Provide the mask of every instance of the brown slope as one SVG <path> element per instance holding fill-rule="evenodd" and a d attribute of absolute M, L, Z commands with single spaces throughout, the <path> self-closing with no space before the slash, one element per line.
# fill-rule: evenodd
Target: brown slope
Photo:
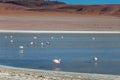
<path fill-rule="evenodd" d="M 0 10 L 24 10 L 28 8 L 22 6 L 11 4 L 4 3 L 0 3 Z"/>
<path fill-rule="evenodd" d="M 49 5 L 41 8 L 32 8 L 28 10 L 33 11 L 50 11 L 55 12 L 53 11 L 58 12 L 64 12 L 75 13 L 85 15 L 109 15 L 120 16 L 120 5 L 72 5 L 60 4 L 58 5 L 51 5 L 53 6 Z"/>
<path fill-rule="evenodd" d="M 70 11 L 76 12 L 82 14 L 87 14 L 91 15 L 89 14 L 93 15 L 91 14 L 96 15 L 120 15 L 120 5 L 119 4 L 117 5 L 67 5 L 63 7 L 59 8 L 58 9 Z"/>
<path fill-rule="evenodd" d="M 61 4 L 65 4 L 66 3 L 56 1 L 52 1 L 46 0 L 47 1 L 43 0 L 4 0 L 6 1 L 2 0 L 1 1 L 2 3 L 6 3 L 19 5 L 31 8 L 37 8 L 46 6 L 50 5 L 54 5 L 59 4 L 57 5 Z"/>

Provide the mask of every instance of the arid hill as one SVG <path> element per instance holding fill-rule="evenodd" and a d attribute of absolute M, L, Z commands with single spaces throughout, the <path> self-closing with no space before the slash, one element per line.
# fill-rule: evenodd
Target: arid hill
<path fill-rule="evenodd" d="M 0 3 L 0 10 L 24 10 L 28 9 L 28 8 L 21 6 L 12 4 Z"/>
<path fill-rule="evenodd" d="M 60 5 L 56 5 L 50 6 L 49 4 L 49 7 L 39 8 L 29 9 L 27 10 L 34 11 L 51 11 L 64 12 L 75 13 L 85 15 L 107 15 L 120 16 L 120 5 L 73 5 L 59 4 Z"/>
<path fill-rule="evenodd" d="M 76 12 L 81 14 L 85 14 L 98 15 L 120 15 L 120 5 L 66 5 L 68 6 L 61 7 L 58 9 L 63 9 L 63 10 Z"/>
<path fill-rule="evenodd" d="M 53 1 L 47 0 L 0 0 L 0 2 L 5 3 L 14 4 L 23 6 L 27 7 L 34 8 L 42 7 L 50 5 L 62 4 L 66 4 L 62 2 L 58 2 L 55 0 L 56 1 L 52 0 Z"/>
<path fill-rule="evenodd" d="M 58 2 L 55 0 L 56 1 L 51 0 L 53 1 L 47 0 L 0 0 L 0 11 L 1 9 L 4 10 L 2 9 L 7 10 L 20 10 L 31 11 L 46 12 L 62 12 L 71 13 L 75 13 L 83 15 L 109 15 L 116 16 L 120 16 L 120 4 L 116 4 L 102 5 L 69 5 L 62 2 Z"/>

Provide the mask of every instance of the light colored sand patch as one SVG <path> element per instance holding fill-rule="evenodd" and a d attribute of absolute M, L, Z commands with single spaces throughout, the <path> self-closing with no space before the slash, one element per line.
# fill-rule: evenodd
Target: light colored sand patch
<path fill-rule="evenodd" d="M 120 80 L 120 76 L 118 75 L 110 75 L 98 74 L 94 74 L 80 73 L 66 72 L 54 71 L 42 70 L 32 69 L 18 68 L 6 66 L 0 66 L 0 79 L 5 80 Z"/>
<path fill-rule="evenodd" d="M 42 17 L 38 16 L 26 16 L 28 17 L 22 16 L 18 17 L 16 16 L 12 17 L 8 16 L 9 17 L 5 16 L 7 17 L 4 16 L 1 16 L 0 19 L 0 29 L 3 30 L 35 30 L 52 31 L 65 31 L 63 30 L 68 31 L 120 31 L 120 18 L 112 17 L 79 17 L 81 16 L 75 17 L 71 17 L 55 16 L 46 16 Z"/>

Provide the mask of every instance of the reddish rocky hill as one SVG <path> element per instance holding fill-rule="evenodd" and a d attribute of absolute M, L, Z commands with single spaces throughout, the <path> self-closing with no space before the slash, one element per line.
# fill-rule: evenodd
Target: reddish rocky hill
<path fill-rule="evenodd" d="M 67 5 L 63 7 L 57 8 L 59 9 L 69 11 L 77 12 L 81 14 L 88 14 L 99 15 L 97 14 L 102 15 L 120 15 L 120 5 L 119 4 L 117 5 Z"/>
<path fill-rule="evenodd" d="M 69 5 L 62 2 L 51 1 L 47 0 L 0 0 L 0 11 L 1 9 L 4 10 L 2 9 L 7 10 L 20 10 L 35 11 L 47 11 L 64 12 L 75 13 L 85 15 L 109 15 L 120 16 L 120 4 L 116 4 L 102 5 Z"/>
<path fill-rule="evenodd" d="M 28 8 L 21 6 L 12 4 L 0 3 L 0 10 L 24 10 L 28 9 Z"/>

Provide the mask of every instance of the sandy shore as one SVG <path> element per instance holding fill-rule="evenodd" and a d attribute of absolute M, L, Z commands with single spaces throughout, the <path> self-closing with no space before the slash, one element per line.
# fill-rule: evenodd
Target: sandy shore
<path fill-rule="evenodd" d="M 83 16 L 60 16 L 56 15 L 58 16 L 0 16 L 0 30 L 33 30 L 54 31 L 56 30 L 61 31 L 63 30 L 68 31 L 120 31 L 120 18 L 118 17 L 107 17 L 109 16 L 105 17 L 106 16 L 102 17 L 98 16 L 100 17 L 85 16 L 87 17 Z"/>
<path fill-rule="evenodd" d="M 4 66 L 0 65 L 0 80 L 120 80 L 120 76 L 118 75 L 109 75 L 99 74 L 95 74 L 79 73 L 68 72 L 54 71 L 42 70 L 32 69 L 18 68 L 14 67 Z"/>

